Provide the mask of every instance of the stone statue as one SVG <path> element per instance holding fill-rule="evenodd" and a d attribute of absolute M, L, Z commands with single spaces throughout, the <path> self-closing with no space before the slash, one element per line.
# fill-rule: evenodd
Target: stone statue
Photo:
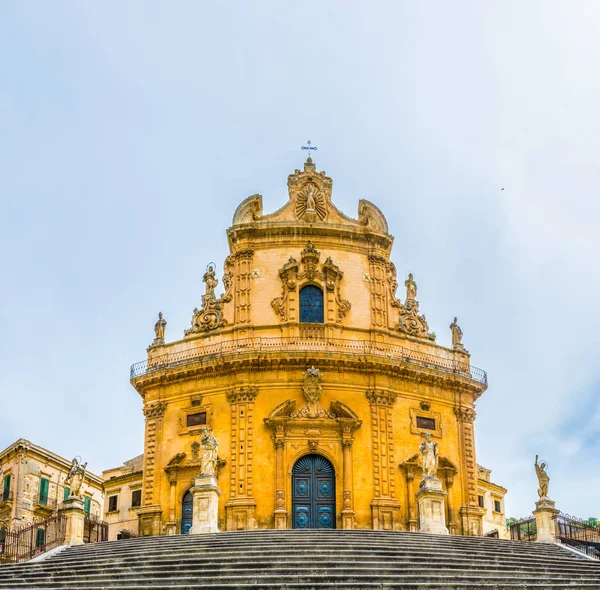
<path fill-rule="evenodd" d="M 312 184 L 307 187 L 306 198 L 306 209 L 309 211 L 316 211 L 316 202 L 315 195 L 316 189 Z"/>
<path fill-rule="evenodd" d="M 405 282 L 406 290 L 406 300 L 415 300 L 417 293 L 417 287 L 416 283 L 413 278 L 413 274 L 409 272 L 408 278 Z"/>
<path fill-rule="evenodd" d="M 81 490 L 86 470 L 87 462 L 82 465 L 76 456 L 72 462 L 70 470 L 65 480 L 65 485 L 70 486 L 70 497 L 81 497 Z"/>
<path fill-rule="evenodd" d="M 542 461 L 538 464 L 538 455 L 536 455 L 535 464 L 536 473 L 538 478 L 539 485 L 538 494 L 541 499 L 548 498 L 548 488 L 550 479 L 546 471 L 548 465 L 546 461 Z"/>
<path fill-rule="evenodd" d="M 206 308 L 210 302 L 216 300 L 215 293 L 215 289 L 218 284 L 218 279 L 216 279 L 215 272 L 213 266 L 209 265 L 207 272 L 203 275 L 203 280 L 206 286 L 206 292 L 203 298 L 203 307 Z"/>
<path fill-rule="evenodd" d="M 201 463 L 201 475 L 216 475 L 216 471 L 218 455 L 218 443 L 216 439 L 212 434 L 210 428 L 204 428 L 201 440 L 202 453 L 200 461 Z"/>
<path fill-rule="evenodd" d="M 154 327 L 156 337 L 154 343 L 156 344 L 160 343 L 164 343 L 165 332 L 165 328 L 167 323 L 163 318 L 162 312 L 159 312 L 158 317 L 159 318 Z"/>
<path fill-rule="evenodd" d="M 462 339 L 463 333 L 457 322 L 457 317 L 455 317 L 453 322 L 449 326 L 451 330 L 452 334 L 452 344 L 453 348 L 458 349 L 465 349 L 462 343 Z"/>
<path fill-rule="evenodd" d="M 422 469 L 423 477 L 429 479 L 437 479 L 438 457 L 438 444 L 431 441 L 431 434 L 427 433 L 424 435 L 425 441 L 421 443 L 420 448 Z"/>

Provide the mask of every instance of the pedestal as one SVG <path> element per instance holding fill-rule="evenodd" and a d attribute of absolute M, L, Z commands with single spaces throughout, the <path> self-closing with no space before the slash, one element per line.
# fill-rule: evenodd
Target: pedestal
<path fill-rule="evenodd" d="M 66 528 L 64 545 L 74 546 L 84 544 L 84 531 L 85 519 L 84 500 L 79 497 L 69 497 L 63 504 L 63 510 L 66 517 Z"/>
<path fill-rule="evenodd" d="M 536 504 L 536 509 L 533 513 L 536 519 L 537 533 L 536 542 L 556 543 L 557 538 L 556 533 L 556 526 L 555 515 L 559 513 L 559 511 L 555 509 L 555 502 L 546 497 L 547 498 L 541 498 Z"/>
<path fill-rule="evenodd" d="M 448 535 L 449 533 L 446 522 L 445 498 L 447 494 L 442 488 L 441 482 L 435 478 L 425 478 L 421 483 L 418 491 L 416 497 L 419 507 L 420 532 L 435 534 Z"/>
<path fill-rule="evenodd" d="M 143 507 L 137 512 L 138 518 L 138 531 L 139 536 L 157 536 L 162 534 L 161 526 L 162 520 L 162 510 L 160 505 L 149 505 Z"/>
<path fill-rule="evenodd" d="M 217 484 L 217 478 L 213 475 L 201 475 L 195 478 L 195 486 L 189 490 L 193 497 L 193 505 L 192 526 L 190 530 L 190 534 L 214 533 L 219 532 L 218 525 L 218 502 L 221 492 Z"/>

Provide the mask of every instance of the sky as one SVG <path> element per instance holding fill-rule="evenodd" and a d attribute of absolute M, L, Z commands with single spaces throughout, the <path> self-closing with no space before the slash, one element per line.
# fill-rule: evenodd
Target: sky
<path fill-rule="evenodd" d="M 550 494 L 561 511 L 581 517 L 600 516 L 599 402 L 600 195 L 600 3 L 593 1 L 332 1 L 305 3 L 273 1 L 137 2 L 8 2 L 0 3 L 0 249 L 2 265 L 0 300 L 0 449 L 23 437 L 66 457 L 81 455 L 97 474 L 143 452 L 142 400 L 129 383 L 129 365 L 144 359 L 159 309 L 167 319 L 167 340 L 180 339 L 201 299 L 203 270 L 213 260 L 220 268 L 228 250 L 225 231 L 239 202 L 251 194 L 262 193 L 265 213 L 274 211 L 287 201 L 286 176 L 303 164 L 307 139 L 318 147 L 314 162 L 333 179 L 333 201 L 343 212 L 356 217 L 359 198 L 371 200 L 385 213 L 395 240 L 392 256 L 401 277 L 413 271 L 419 287 L 420 308 L 443 346 L 451 343 L 449 324 L 457 315 L 474 365 L 488 371 L 489 388 L 477 403 L 476 438 L 477 461 L 492 470 L 492 480 L 508 488 L 506 509 L 508 516 L 527 517 L 537 499 L 534 455 L 549 461 Z"/>

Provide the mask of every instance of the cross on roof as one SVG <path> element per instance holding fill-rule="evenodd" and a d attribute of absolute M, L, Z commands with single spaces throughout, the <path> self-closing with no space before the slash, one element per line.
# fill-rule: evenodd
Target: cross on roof
<path fill-rule="evenodd" d="M 315 146 L 311 146 L 311 140 L 307 141 L 307 146 L 302 146 L 301 149 L 304 150 L 308 150 L 309 152 L 309 153 L 308 157 L 310 158 L 310 150 L 317 150 L 317 147 Z"/>

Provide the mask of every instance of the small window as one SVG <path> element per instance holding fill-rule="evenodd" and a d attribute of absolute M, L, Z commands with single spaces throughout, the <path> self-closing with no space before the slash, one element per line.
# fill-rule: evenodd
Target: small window
<path fill-rule="evenodd" d="M 42 505 L 48 505 L 48 500 L 49 480 L 42 477 L 40 481 L 39 503 Z"/>
<path fill-rule="evenodd" d="M 3 487 L 3 498 L 2 496 L 3 501 L 4 501 L 8 500 L 10 496 L 11 478 L 11 474 L 6 474 L 4 478 Z"/>
<path fill-rule="evenodd" d="M 494 510 L 499 513 L 502 512 L 501 507 L 501 502 L 498 500 L 494 500 Z"/>
<path fill-rule="evenodd" d="M 36 532 L 36 548 L 42 547 L 45 545 L 46 533 L 45 529 L 43 528 L 38 528 Z"/>
<path fill-rule="evenodd" d="M 63 500 L 66 501 L 70 496 L 70 488 L 66 487 L 64 489 L 63 496 Z"/>
<path fill-rule="evenodd" d="M 109 500 L 108 511 L 111 512 L 117 511 L 118 507 L 117 503 L 118 501 L 118 495 L 111 495 L 113 496 L 109 496 Z"/>
<path fill-rule="evenodd" d="M 324 323 L 323 293 L 320 288 L 314 285 L 307 285 L 300 290 L 300 323 Z"/>
<path fill-rule="evenodd" d="M 142 491 L 143 490 L 139 489 L 133 491 L 131 497 L 131 506 L 134 507 L 141 507 Z"/>
<path fill-rule="evenodd" d="M 418 429 L 419 428 L 431 430 L 435 430 L 436 428 L 435 423 L 435 419 L 425 417 L 417 416 L 416 420 Z"/>
<path fill-rule="evenodd" d="M 194 414 L 188 414 L 186 423 L 187 427 L 191 427 L 195 426 L 204 425 L 207 423 L 207 416 L 206 412 L 202 412 Z"/>
<path fill-rule="evenodd" d="M 484 496 L 482 495 L 478 495 L 478 503 L 479 507 L 484 508 Z"/>

